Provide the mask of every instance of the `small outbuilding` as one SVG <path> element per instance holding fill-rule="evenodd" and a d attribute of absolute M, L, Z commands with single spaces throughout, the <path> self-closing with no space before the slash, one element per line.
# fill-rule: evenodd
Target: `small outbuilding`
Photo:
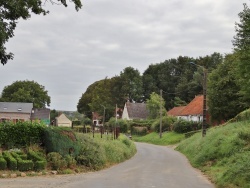
<path fill-rule="evenodd" d="M 61 114 L 57 117 L 56 118 L 56 126 L 63 127 L 72 127 L 72 121 L 67 118 L 65 114 L 61 113 L 63 114 Z"/>

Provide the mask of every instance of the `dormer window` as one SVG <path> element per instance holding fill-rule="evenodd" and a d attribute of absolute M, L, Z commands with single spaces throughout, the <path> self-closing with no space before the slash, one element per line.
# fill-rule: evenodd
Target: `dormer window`
<path fill-rule="evenodd" d="M 5 110 L 7 110 L 7 107 L 2 108 Z"/>
<path fill-rule="evenodd" d="M 18 111 L 22 111 L 22 108 L 18 108 Z"/>

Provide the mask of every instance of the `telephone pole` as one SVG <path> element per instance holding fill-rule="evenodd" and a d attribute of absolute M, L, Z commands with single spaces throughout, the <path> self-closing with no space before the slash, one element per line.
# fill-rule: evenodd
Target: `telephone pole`
<path fill-rule="evenodd" d="M 160 91 L 160 138 L 162 138 L 162 88 Z"/>

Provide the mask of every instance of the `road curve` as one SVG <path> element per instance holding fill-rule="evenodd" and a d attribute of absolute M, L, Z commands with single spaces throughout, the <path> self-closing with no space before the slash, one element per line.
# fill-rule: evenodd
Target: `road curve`
<path fill-rule="evenodd" d="M 214 185 L 209 182 L 199 171 L 191 167 L 187 159 L 183 155 L 169 147 L 150 145 L 152 144 L 136 143 L 138 152 L 132 159 L 107 169 L 96 172 L 83 174 L 71 175 L 61 175 L 46 177 L 30 177 L 11 179 L 0 179 L 0 187 L 7 188 L 214 188 Z"/>

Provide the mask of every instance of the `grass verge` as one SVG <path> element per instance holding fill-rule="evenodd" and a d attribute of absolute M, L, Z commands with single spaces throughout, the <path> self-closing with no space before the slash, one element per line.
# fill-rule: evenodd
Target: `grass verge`
<path fill-rule="evenodd" d="M 245 121 L 243 122 L 238 122 L 232 123 L 222 126 L 212 128 L 207 131 L 207 135 L 203 137 L 198 133 L 189 138 L 184 140 L 180 143 L 176 149 L 186 155 L 190 161 L 193 166 L 200 169 L 211 178 L 211 180 L 215 183 L 217 187 L 222 188 L 250 188 L 250 164 L 249 160 L 250 152 L 250 121 Z"/>

